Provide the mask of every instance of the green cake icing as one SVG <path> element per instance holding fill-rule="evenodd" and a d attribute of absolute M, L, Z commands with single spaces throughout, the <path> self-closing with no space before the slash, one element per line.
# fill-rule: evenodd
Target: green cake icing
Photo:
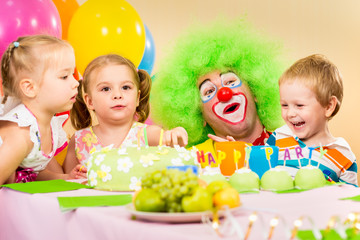
<path fill-rule="evenodd" d="M 164 147 L 141 147 L 115 148 L 107 147 L 93 153 L 89 159 L 87 165 L 88 170 L 87 174 L 88 180 L 88 184 L 96 189 L 114 191 L 135 191 L 141 189 L 141 179 L 145 173 L 160 169 L 164 169 L 168 166 L 172 166 L 195 165 L 196 159 L 196 154 L 183 148 L 177 147 L 178 148 Z"/>
<path fill-rule="evenodd" d="M 326 184 L 326 180 L 322 171 L 316 167 L 309 165 L 298 170 L 295 176 L 295 187 L 301 189 L 311 189 L 315 188 L 322 187 Z"/>
<path fill-rule="evenodd" d="M 254 172 L 247 168 L 246 169 L 242 169 L 236 170 L 234 174 L 229 178 L 229 182 L 231 186 L 237 190 L 238 192 L 259 191 L 260 185 L 260 180 L 258 175 Z"/>
<path fill-rule="evenodd" d="M 265 172 L 261 179 L 261 188 L 265 190 L 277 191 L 281 191 L 293 189 L 294 187 L 294 183 L 293 179 L 289 173 L 285 170 L 279 167 L 277 167 L 269 170 Z"/>

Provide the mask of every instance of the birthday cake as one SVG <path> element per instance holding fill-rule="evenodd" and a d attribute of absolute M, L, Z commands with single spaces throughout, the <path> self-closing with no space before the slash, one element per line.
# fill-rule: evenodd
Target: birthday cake
<path fill-rule="evenodd" d="M 141 189 L 141 179 L 145 173 L 154 171 L 155 170 L 164 169 L 168 166 L 174 166 L 195 165 L 196 156 L 193 152 L 180 147 L 173 148 L 164 146 L 160 147 L 150 147 L 138 147 L 118 148 L 106 147 L 94 152 L 89 159 L 87 165 L 88 170 L 87 174 L 88 180 L 88 184 L 96 189 L 112 191 L 135 191 Z"/>

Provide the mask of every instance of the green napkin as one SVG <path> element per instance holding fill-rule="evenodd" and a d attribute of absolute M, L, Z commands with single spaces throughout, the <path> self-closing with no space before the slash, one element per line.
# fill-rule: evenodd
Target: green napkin
<path fill-rule="evenodd" d="M 41 181 L 37 181 L 25 183 L 18 183 L 8 184 L 2 185 L 2 187 L 6 187 L 15 190 L 19 191 L 33 194 L 36 193 L 46 193 L 55 192 L 68 191 L 80 189 L 85 188 L 91 188 L 91 187 L 81 184 L 74 182 L 68 182 L 64 180 L 60 179 L 56 179 L 58 180 Z"/>
<path fill-rule="evenodd" d="M 293 189 L 281 191 L 273 191 L 276 193 L 294 193 L 306 191 L 310 190 L 312 189 L 299 189 L 295 188 Z M 324 188 L 325 187 L 329 186 L 342 185 L 346 183 L 336 182 L 332 182 L 326 181 Z"/>
<path fill-rule="evenodd" d="M 114 195 L 94 196 L 90 196 L 68 197 L 58 197 L 58 200 L 60 208 L 62 212 L 69 211 L 73 210 L 80 207 L 88 207 L 109 206 L 120 206 L 125 205 L 132 202 L 132 195 L 130 194 L 126 194 L 124 195 Z"/>
<path fill-rule="evenodd" d="M 326 233 L 325 230 L 321 230 L 322 238 L 322 240 L 339 240 L 344 239 L 340 237 L 340 235 L 334 230 L 332 229 Z M 299 230 L 297 234 L 297 239 L 302 240 L 316 240 L 311 230 Z M 353 229 L 346 229 L 346 233 L 347 237 L 346 239 L 353 240 L 360 240 L 360 234 L 358 234 L 354 233 Z"/>
<path fill-rule="evenodd" d="M 340 200 L 347 200 L 360 201 L 360 195 L 357 195 L 357 196 L 342 198 L 338 199 Z"/>

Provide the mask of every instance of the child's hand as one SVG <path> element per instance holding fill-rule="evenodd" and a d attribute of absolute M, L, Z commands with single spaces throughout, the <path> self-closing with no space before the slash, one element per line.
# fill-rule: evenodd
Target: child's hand
<path fill-rule="evenodd" d="M 208 137 L 213 140 L 217 142 L 233 141 L 235 141 L 235 139 L 231 136 L 226 136 L 226 138 L 219 137 L 215 135 L 209 134 L 208 133 Z"/>
<path fill-rule="evenodd" d="M 188 135 L 186 131 L 183 127 L 176 127 L 176 128 L 169 130 L 165 131 L 164 134 L 164 141 L 165 145 L 169 146 L 180 145 L 181 147 L 185 147 L 188 143 Z"/>
<path fill-rule="evenodd" d="M 87 168 L 80 164 L 79 164 L 74 167 L 69 174 L 69 178 L 72 179 L 76 179 L 87 178 L 86 174 L 87 172 Z"/>

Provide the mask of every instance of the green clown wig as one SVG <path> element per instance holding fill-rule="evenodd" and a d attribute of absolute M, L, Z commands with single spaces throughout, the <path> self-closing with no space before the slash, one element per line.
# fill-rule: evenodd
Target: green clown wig
<path fill-rule="evenodd" d="M 188 32 L 176 41 L 172 51 L 161 62 L 155 77 L 151 94 L 151 116 L 153 121 L 168 129 L 180 126 L 184 127 L 188 133 L 188 147 L 198 144 L 208 139 L 207 134 L 215 132 L 206 124 L 205 128 L 201 109 L 202 103 L 198 89 L 196 85 L 199 77 L 215 70 L 226 71 L 231 71 L 237 74 L 241 80 L 247 83 L 256 101 L 257 112 L 260 120 L 267 130 L 273 130 L 282 124 L 279 99 L 278 80 L 284 68 L 279 59 L 281 45 L 276 42 L 270 41 L 256 33 L 244 19 L 233 21 L 217 21 L 208 26 L 195 26 Z"/>

